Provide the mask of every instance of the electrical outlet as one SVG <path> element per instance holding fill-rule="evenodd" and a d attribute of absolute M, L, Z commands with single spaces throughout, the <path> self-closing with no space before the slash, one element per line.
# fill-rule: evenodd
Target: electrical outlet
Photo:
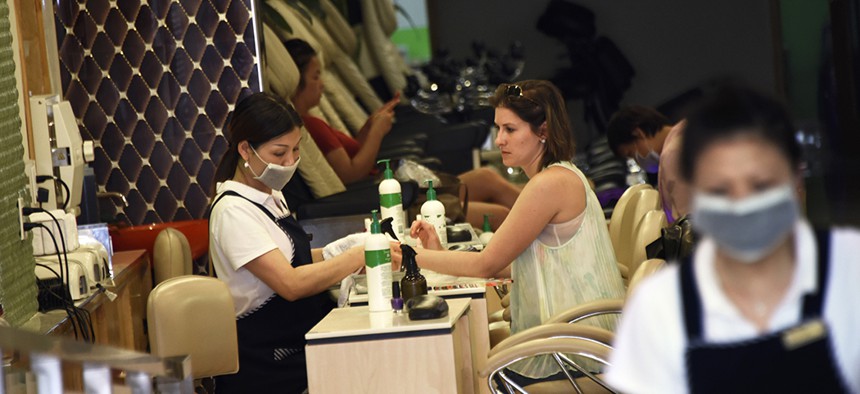
<path fill-rule="evenodd" d="M 19 233 L 20 239 L 21 241 L 25 240 L 25 236 L 23 224 L 24 224 L 23 212 L 24 204 L 24 200 L 22 197 L 18 197 L 17 205 L 18 207 L 18 211 Z"/>

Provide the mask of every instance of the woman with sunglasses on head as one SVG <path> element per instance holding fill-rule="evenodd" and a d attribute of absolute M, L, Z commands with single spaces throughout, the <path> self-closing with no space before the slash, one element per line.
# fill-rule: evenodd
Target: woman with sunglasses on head
<path fill-rule="evenodd" d="M 441 248 L 433 226 L 417 220 L 411 227 L 412 236 L 420 238 L 427 249 L 418 252 L 417 261 L 420 266 L 442 273 L 467 277 L 510 277 L 514 280 L 511 292 L 511 332 L 515 333 L 541 324 L 554 315 L 577 305 L 600 299 L 624 297 L 624 290 L 601 206 L 582 172 L 570 162 L 574 154 L 574 141 L 563 99 L 557 88 L 548 81 L 533 80 L 499 86 L 491 101 L 495 108 L 495 123 L 500 128 L 495 142 L 501 151 L 504 165 L 521 167 L 529 179 L 508 216 L 481 253 L 432 250 Z M 507 376 L 524 385 L 540 381 L 566 378 L 549 356 L 522 361 L 512 366 Z M 600 316 L 586 323 L 613 330 L 614 317 Z"/>
<path fill-rule="evenodd" d="M 325 290 L 364 265 L 363 248 L 357 247 L 329 260 L 323 261 L 321 250 L 311 250 L 308 236 L 291 214 L 280 191 L 294 173 L 300 158 L 298 148 L 300 137 L 301 119 L 293 108 L 282 99 L 263 93 L 256 93 L 240 101 L 231 115 L 224 132 L 230 145 L 215 173 L 216 194 L 210 207 L 209 224 L 210 254 L 217 277 L 227 284 L 233 297 L 236 311 L 240 369 L 237 374 L 216 377 L 217 391 L 227 393 L 273 392 L 300 393 L 308 387 L 304 351 L 304 335 L 335 306 Z"/>
<path fill-rule="evenodd" d="M 302 118 L 308 131 L 341 181 L 346 184 L 367 178 L 375 168 L 381 142 L 391 129 L 394 115 L 394 108 L 399 102 L 399 94 L 372 114 L 354 138 L 342 132 L 335 130 L 323 120 L 310 114 L 310 110 L 319 105 L 323 93 L 322 72 L 322 65 L 314 49 L 306 42 L 300 39 L 287 40 L 284 44 L 300 71 L 300 82 L 291 99 Z M 482 224 L 483 214 L 491 214 L 490 220 L 494 229 L 503 221 L 521 189 L 507 181 L 495 171 L 483 168 L 462 173 L 457 177 L 468 187 L 469 206 L 466 219 L 476 228 Z"/>
<path fill-rule="evenodd" d="M 742 87 L 725 87 L 702 103 L 689 117 L 681 155 L 681 171 L 692 187 L 692 224 L 703 237 L 691 259 L 656 274 L 637 289 L 623 311 L 607 381 L 625 393 L 760 393 L 764 392 L 799 393 L 860 393 L 860 286 L 860 258 L 856 253 L 860 232 L 842 228 L 815 232 L 801 216 L 797 191 L 800 181 L 800 150 L 787 112 L 778 102 Z"/>

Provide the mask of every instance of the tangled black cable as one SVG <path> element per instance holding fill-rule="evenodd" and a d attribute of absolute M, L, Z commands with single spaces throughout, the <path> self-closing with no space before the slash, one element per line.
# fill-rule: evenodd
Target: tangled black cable
<path fill-rule="evenodd" d="M 44 264 L 36 263 L 36 265 L 46 268 L 61 280 L 65 294 L 59 296 L 52 288 L 48 287 L 47 291 L 61 301 L 62 307 L 71 323 L 76 339 L 81 339 L 86 342 L 95 343 L 95 335 L 89 311 L 75 306 L 71 296 L 69 285 L 70 281 L 69 263 L 62 230 L 56 218 L 48 212 L 40 208 L 30 208 L 30 209 L 43 211 L 49 214 L 54 220 L 63 242 L 63 256 L 60 255 L 60 250 L 56 238 L 50 228 L 39 222 L 25 223 L 24 226 L 25 230 L 30 230 L 37 227 L 43 228 L 50 237 L 54 246 L 60 268 L 59 273 L 52 268 Z M 63 257 L 65 257 L 65 279 L 63 273 Z"/>

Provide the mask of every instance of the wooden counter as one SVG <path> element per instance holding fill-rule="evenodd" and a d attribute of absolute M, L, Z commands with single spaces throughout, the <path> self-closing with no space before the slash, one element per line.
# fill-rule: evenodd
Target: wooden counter
<path fill-rule="evenodd" d="M 145 331 L 146 304 L 152 285 L 150 258 L 145 250 L 115 252 L 112 258 L 113 276 L 112 283 L 108 282 L 103 283 L 106 289 L 116 294 L 117 298 L 112 302 L 104 292 L 98 292 L 76 303 L 77 306 L 90 312 L 96 339 L 96 343 L 145 352 L 147 349 L 148 341 Z M 45 313 L 38 313 L 20 328 L 47 335 L 60 335 L 74 337 L 74 328 L 63 310 L 56 310 Z"/>

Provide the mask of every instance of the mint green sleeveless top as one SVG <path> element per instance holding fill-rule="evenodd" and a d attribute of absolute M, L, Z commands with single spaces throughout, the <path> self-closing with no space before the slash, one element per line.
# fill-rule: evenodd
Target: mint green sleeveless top
<path fill-rule="evenodd" d="M 512 264 L 511 317 L 511 330 L 513 334 L 541 324 L 553 316 L 574 306 L 596 300 L 624 298 L 625 291 L 615 257 L 603 211 L 596 196 L 583 173 L 570 162 L 562 162 L 549 165 L 564 167 L 580 178 L 585 186 L 586 207 L 582 214 L 568 223 L 548 224 L 540 235 Z M 515 363 L 510 368 L 526 377 L 541 378 L 561 371 L 551 356 L 538 356 Z M 614 331 L 617 316 L 600 316 L 587 319 L 581 324 L 588 324 Z M 590 362 L 580 364 L 593 371 L 597 364 Z M 570 227 L 578 222 L 578 228 Z"/>

